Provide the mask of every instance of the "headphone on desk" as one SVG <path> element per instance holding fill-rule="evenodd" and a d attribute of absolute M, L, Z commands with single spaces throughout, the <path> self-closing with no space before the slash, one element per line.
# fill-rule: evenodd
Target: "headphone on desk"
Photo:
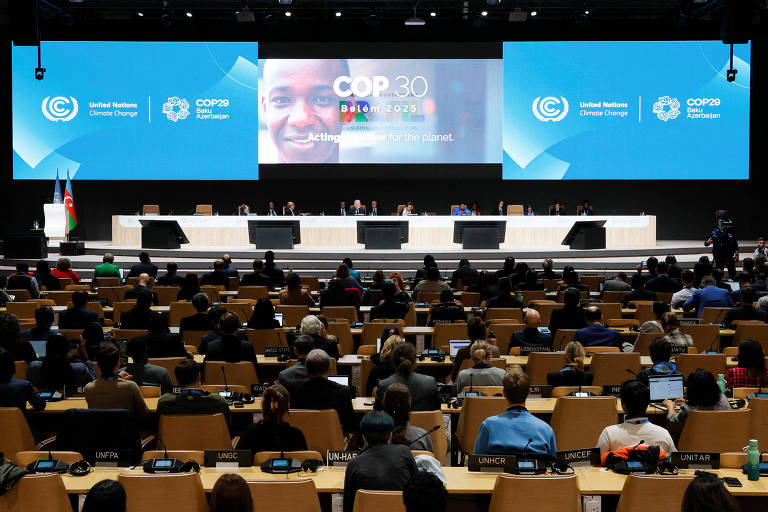
<path fill-rule="evenodd" d="M 81 460 L 70 465 L 69 468 L 69 475 L 76 477 L 80 477 L 88 475 L 93 469 L 91 465 L 85 460 Z"/>

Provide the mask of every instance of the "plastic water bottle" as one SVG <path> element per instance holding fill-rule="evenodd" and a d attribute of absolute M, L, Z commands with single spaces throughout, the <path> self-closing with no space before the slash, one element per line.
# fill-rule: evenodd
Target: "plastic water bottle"
<path fill-rule="evenodd" d="M 745 451 L 747 452 L 747 472 L 748 480 L 755 481 L 759 481 L 760 471 L 759 467 L 760 465 L 760 452 L 758 446 L 758 440 L 754 439 L 749 439 L 749 447 L 745 447 Z"/>
<path fill-rule="evenodd" d="M 722 394 L 725 395 L 726 389 L 726 383 L 724 378 L 724 374 L 718 374 L 718 376 L 717 383 L 719 387 Z"/>

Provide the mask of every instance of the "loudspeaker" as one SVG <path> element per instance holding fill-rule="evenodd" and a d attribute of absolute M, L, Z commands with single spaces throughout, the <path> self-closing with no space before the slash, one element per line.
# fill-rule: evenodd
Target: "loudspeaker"
<path fill-rule="evenodd" d="M 10 30 L 13 43 L 18 46 L 35 46 L 39 43 L 36 27 L 35 18 L 38 7 L 38 0 L 10 0 L 8 3 L 10 22 Z"/>
<path fill-rule="evenodd" d="M 5 259 L 40 259 L 48 257 L 48 251 L 46 237 L 42 234 L 29 233 L 29 234 L 10 235 L 5 237 L 4 252 Z"/>
<path fill-rule="evenodd" d="M 85 254 L 85 249 L 84 242 L 80 241 L 73 242 L 60 242 L 59 252 L 61 256 L 76 256 Z"/>
<path fill-rule="evenodd" d="M 401 228 L 385 227 L 378 227 L 370 228 L 371 227 L 365 229 L 365 249 L 401 249 Z"/>

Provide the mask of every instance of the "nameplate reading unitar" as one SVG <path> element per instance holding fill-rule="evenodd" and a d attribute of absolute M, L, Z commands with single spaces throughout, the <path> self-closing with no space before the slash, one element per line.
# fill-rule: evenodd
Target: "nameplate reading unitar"
<path fill-rule="evenodd" d="M 672 464 L 680 468 L 695 469 L 719 469 L 720 465 L 720 453 L 714 452 L 673 452 L 670 456 Z"/>

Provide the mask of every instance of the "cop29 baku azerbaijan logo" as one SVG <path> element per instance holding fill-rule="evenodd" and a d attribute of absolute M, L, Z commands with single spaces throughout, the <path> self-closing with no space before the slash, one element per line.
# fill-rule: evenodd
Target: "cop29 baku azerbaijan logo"
<path fill-rule="evenodd" d="M 568 101 L 562 96 L 559 98 L 550 96 L 542 99 L 540 97 L 536 97 L 532 105 L 532 110 L 537 119 L 543 122 L 549 122 L 547 121 L 557 122 L 561 121 L 568 114 L 569 106 Z"/>
<path fill-rule="evenodd" d="M 78 104 L 75 98 L 70 96 L 69 98 L 62 96 L 51 97 L 47 95 L 44 99 L 41 106 L 43 115 L 52 122 L 59 122 L 57 121 L 67 122 L 73 119 L 78 114 Z"/>
<path fill-rule="evenodd" d="M 680 114 L 680 104 L 677 98 L 672 98 L 668 96 L 658 97 L 658 101 L 653 104 L 653 113 L 655 113 L 659 119 L 665 122 L 669 120 L 677 118 Z"/>
<path fill-rule="evenodd" d="M 180 98 L 175 96 L 173 97 L 169 97 L 167 102 L 163 104 L 162 111 L 170 121 L 177 122 L 186 118 L 189 116 L 189 104 L 186 98 Z"/>

